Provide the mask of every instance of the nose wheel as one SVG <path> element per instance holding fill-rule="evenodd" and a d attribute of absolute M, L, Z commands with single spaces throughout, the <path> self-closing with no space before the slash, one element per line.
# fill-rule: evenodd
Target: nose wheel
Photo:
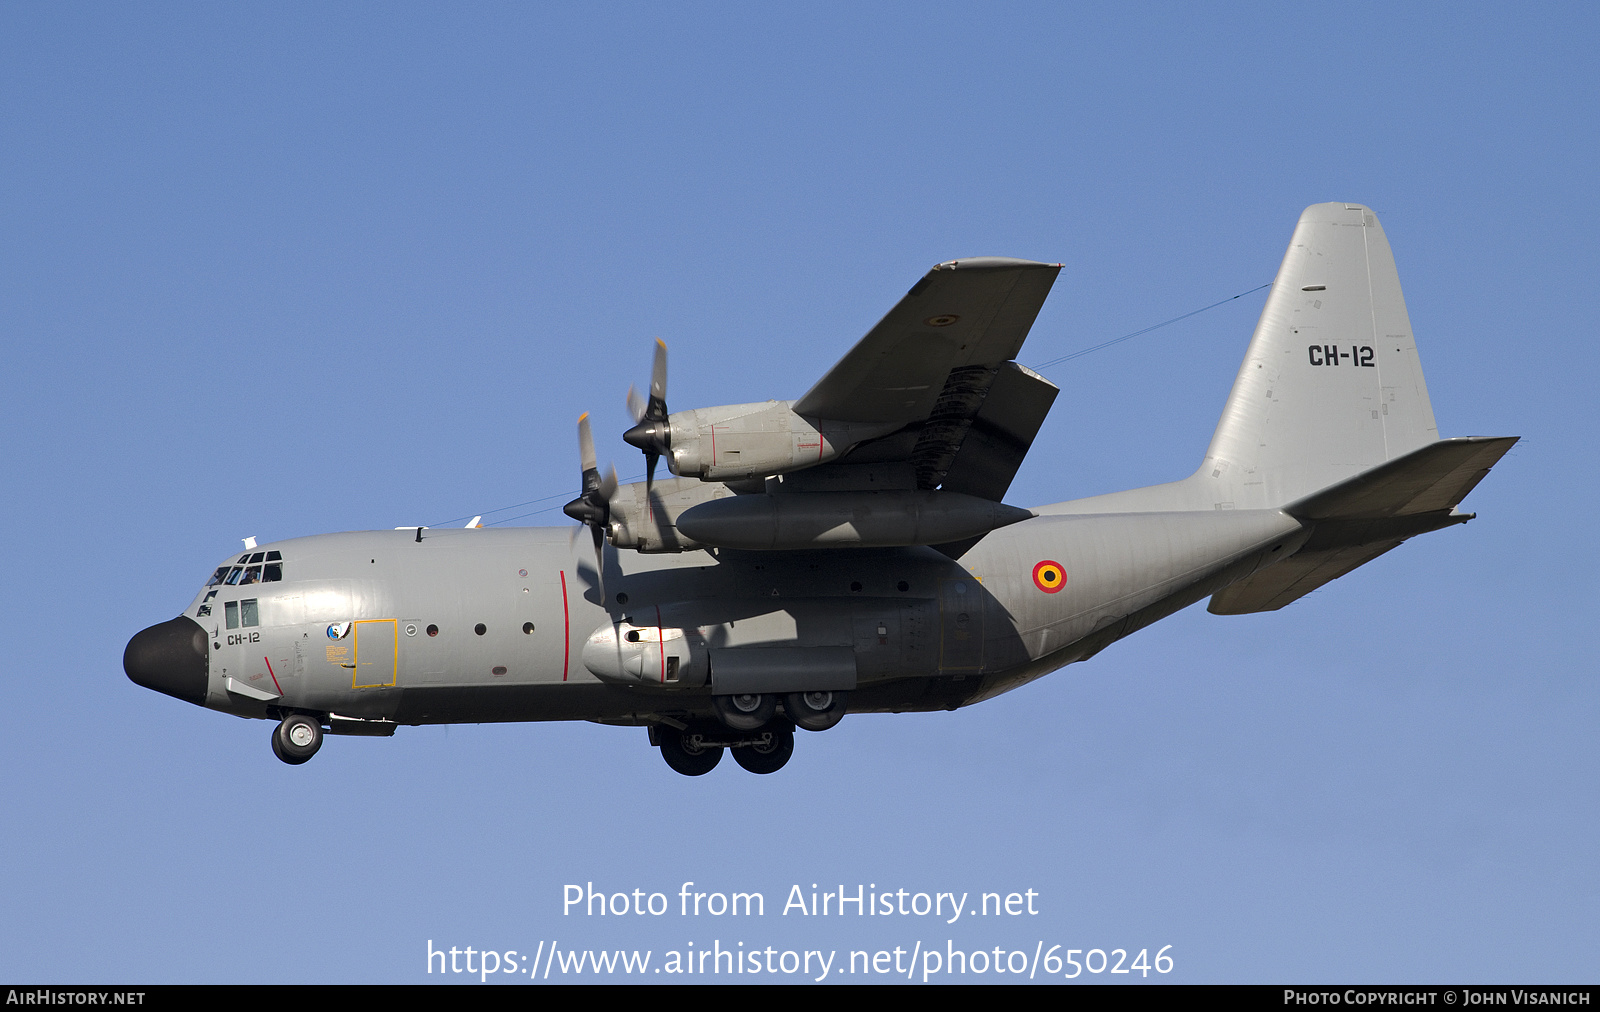
<path fill-rule="evenodd" d="M 323 736 L 321 724 L 317 719 L 303 714 L 292 714 L 284 719 L 273 731 L 271 741 L 274 754 L 283 762 L 293 765 L 303 764 L 312 758 L 321 747 Z"/>

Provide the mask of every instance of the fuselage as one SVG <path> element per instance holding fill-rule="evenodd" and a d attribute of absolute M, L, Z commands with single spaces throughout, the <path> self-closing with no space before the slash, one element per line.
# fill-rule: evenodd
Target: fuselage
<path fill-rule="evenodd" d="M 570 528 L 422 529 L 341 533 L 279 541 L 229 558 L 178 619 L 142 632 L 131 644 L 126 662 L 134 681 L 223 712 L 263 718 L 303 712 L 402 724 L 580 719 L 628 724 L 711 715 L 712 679 L 687 655 L 668 679 L 668 641 L 683 630 L 704 648 L 772 648 L 854 658 L 850 712 L 952 709 L 993 696 L 1077 659 L 1293 551 L 1306 535 L 1298 521 L 1277 510 L 1079 514 L 1046 514 L 994 532 L 956 561 L 930 548 L 814 551 L 704 551 L 651 555 L 607 548 L 602 582 L 586 535 L 574 539 Z"/>

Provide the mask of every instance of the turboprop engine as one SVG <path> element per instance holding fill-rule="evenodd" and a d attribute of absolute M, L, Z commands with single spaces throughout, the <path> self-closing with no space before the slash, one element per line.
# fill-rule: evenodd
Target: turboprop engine
<path fill-rule="evenodd" d="M 897 428 L 896 424 L 848 422 L 803 417 L 792 411 L 793 401 L 770 401 L 759 403 L 702 408 L 673 413 L 666 419 L 670 432 L 669 468 L 677 475 L 719 481 L 759 478 L 786 473 L 833 461 L 860 442 L 885 435 Z"/>
<path fill-rule="evenodd" d="M 667 370 L 666 345 L 657 339 L 648 400 L 630 388 L 628 402 L 637 424 L 624 433 L 623 440 L 644 452 L 647 464 L 647 486 L 653 484 L 656 461 L 666 455 L 670 471 L 679 476 L 711 481 L 759 479 L 803 469 L 834 460 L 863 440 L 877 438 L 899 429 L 901 422 L 843 422 L 802 416 L 793 410 L 795 401 L 776 401 L 713 407 L 670 413 L 666 403 Z"/>

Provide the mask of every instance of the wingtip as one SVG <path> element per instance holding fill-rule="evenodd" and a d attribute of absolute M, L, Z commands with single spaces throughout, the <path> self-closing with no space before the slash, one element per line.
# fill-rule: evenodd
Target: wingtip
<path fill-rule="evenodd" d="M 1060 269 L 1064 264 L 1040 262 L 1017 258 L 994 256 L 981 256 L 964 258 L 943 262 L 936 265 L 931 269 L 935 271 L 954 270 L 981 270 L 1032 269 L 1036 268 L 1051 269 Z"/>

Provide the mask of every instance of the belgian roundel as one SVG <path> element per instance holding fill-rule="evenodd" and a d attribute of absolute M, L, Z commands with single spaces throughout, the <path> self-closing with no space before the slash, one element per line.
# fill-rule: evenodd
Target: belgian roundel
<path fill-rule="evenodd" d="M 1060 591 L 1065 585 L 1067 578 L 1063 567 L 1055 561 L 1046 560 L 1038 563 L 1033 570 L 1033 580 L 1036 586 L 1043 592 L 1052 594 Z"/>

